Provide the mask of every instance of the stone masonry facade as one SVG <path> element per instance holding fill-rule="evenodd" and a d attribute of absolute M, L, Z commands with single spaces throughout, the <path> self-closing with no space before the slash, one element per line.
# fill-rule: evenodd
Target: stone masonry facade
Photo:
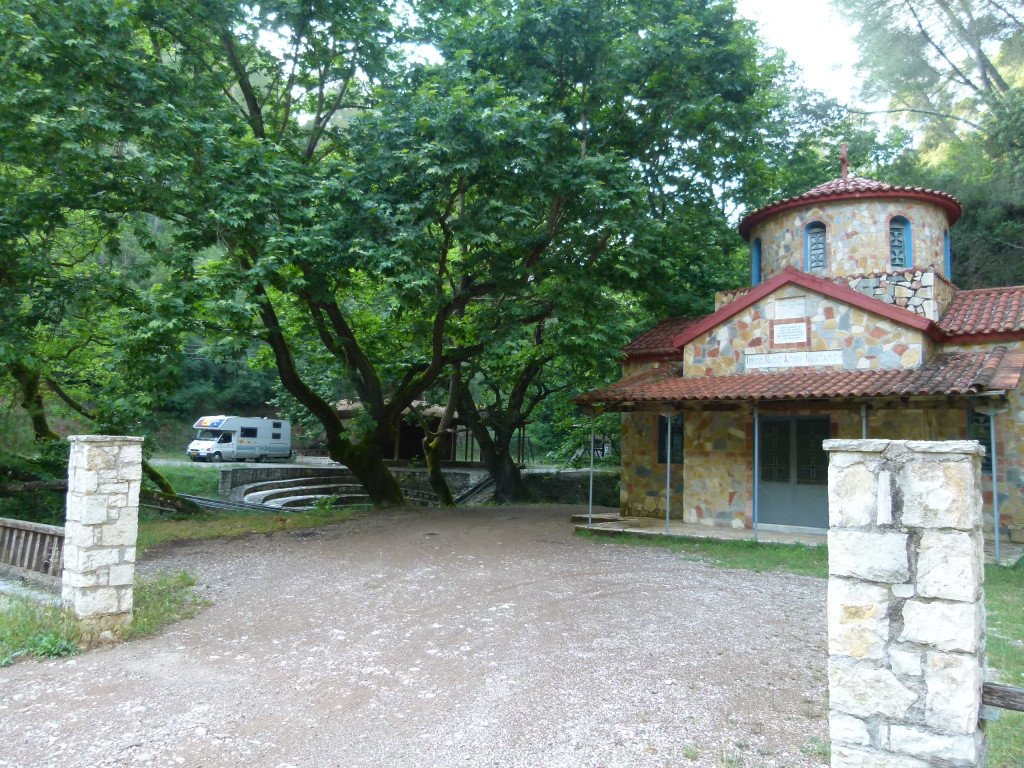
<path fill-rule="evenodd" d="M 685 346 L 683 376 L 717 376 L 745 373 L 747 355 L 780 351 L 780 347 L 772 342 L 775 325 L 784 323 L 803 322 L 809 325 L 805 334 L 807 342 L 785 348 L 811 351 L 842 350 L 842 368 L 850 369 L 914 367 L 921 364 L 929 349 L 928 340 L 918 331 L 796 286 L 785 286 L 731 318 L 729 322 L 707 332 Z M 781 318 L 780 304 L 803 302 L 801 318 Z M 775 372 L 788 369 L 776 368 Z"/>
<path fill-rule="evenodd" d="M 948 222 L 943 208 L 931 203 L 894 197 L 887 199 L 862 199 L 811 204 L 769 218 L 753 228 L 749 240 L 760 239 L 762 243 L 762 278 L 768 280 L 788 266 L 804 270 L 804 229 L 809 223 L 820 222 L 826 226 L 827 262 L 824 277 L 890 272 L 888 233 L 890 219 L 901 215 L 910 222 L 912 230 L 913 268 L 933 267 L 937 273 L 945 277 L 942 257 Z"/>
<path fill-rule="evenodd" d="M 96 634 L 130 625 L 133 608 L 133 591 L 138 525 L 138 507 L 142 473 L 142 438 L 87 435 L 68 437 L 71 444 L 66 512 L 62 601 L 79 620 L 85 634 Z"/>
<path fill-rule="evenodd" d="M 983 681 L 984 635 L 984 574 L 980 461 L 983 451 L 976 443 L 964 441 L 829 440 L 829 553 L 828 622 L 831 768 L 964 768 L 984 765 L 984 732 L 979 723 Z"/>

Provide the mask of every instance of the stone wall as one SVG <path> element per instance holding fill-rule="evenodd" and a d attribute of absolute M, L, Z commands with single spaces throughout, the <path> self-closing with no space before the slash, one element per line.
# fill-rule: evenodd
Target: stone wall
<path fill-rule="evenodd" d="M 934 321 L 938 321 L 954 297 L 957 290 L 932 268 L 926 268 L 883 273 L 875 273 L 863 275 L 855 275 L 838 282 L 844 282 L 852 289 L 887 304 L 907 309 Z"/>
<path fill-rule="evenodd" d="M 784 211 L 760 223 L 750 233 L 750 242 L 759 237 L 762 242 L 762 279 L 767 280 L 790 266 L 800 270 L 804 269 L 804 227 L 811 222 L 822 222 L 826 227 L 827 266 L 825 276 L 830 277 L 892 271 L 889 262 L 889 222 L 892 217 L 902 215 L 911 223 L 914 269 L 932 266 L 939 274 L 944 275 L 944 233 L 948 228 L 947 216 L 941 207 L 927 202 L 896 198 L 832 201 Z"/>
<path fill-rule="evenodd" d="M 797 286 L 788 284 L 687 344 L 684 350 L 684 375 L 688 377 L 739 374 L 747 372 L 747 355 L 781 352 L 818 352 L 837 349 L 841 354 L 841 367 L 845 369 L 904 368 L 920 366 L 927 353 L 929 343 L 920 332 Z M 805 343 L 777 345 L 773 340 L 777 324 L 806 323 Z M 782 317 L 781 306 L 785 304 L 791 316 L 793 303 L 802 301 L 804 305 L 799 317 Z M 790 369 L 773 367 L 771 373 Z"/>
<path fill-rule="evenodd" d="M 972 441 L 829 440 L 824 445 L 830 453 L 829 480 L 830 529 L 829 536 L 828 635 L 832 768 L 916 768 L 982 765 L 984 757 L 984 734 L 979 722 L 983 676 L 984 630 L 982 509 L 980 487 L 980 457 L 983 451 Z"/>
<path fill-rule="evenodd" d="M 991 403 L 997 411 L 1002 410 L 996 417 L 998 485 L 1001 525 L 1008 530 L 1012 541 L 1024 543 L 1024 380 L 1015 390 L 1009 391 L 1005 401 Z M 993 491 L 990 477 L 986 474 L 982 478 L 987 530 L 991 523 Z M 986 351 L 992 349 L 993 344 L 945 345 L 942 350 Z M 1024 351 L 1024 341 L 1005 340 L 998 343 L 1009 348 Z M 984 401 L 978 401 L 978 408 L 986 408 L 990 404 Z M 961 435 L 966 438 L 966 421 Z"/>
<path fill-rule="evenodd" d="M 62 601 L 80 621 L 87 636 L 129 625 L 132 619 L 134 570 L 138 524 L 138 504 L 142 473 L 142 438 L 86 435 L 68 437 L 71 444 L 66 512 Z"/>
<path fill-rule="evenodd" d="M 622 413 L 620 441 L 622 459 L 620 485 L 620 510 L 623 515 L 665 518 L 665 499 L 666 465 L 658 462 L 657 443 L 657 421 L 659 416 L 655 413 L 644 412 L 640 413 Z M 672 517 L 682 519 L 683 501 L 683 464 L 673 463 L 671 472 L 672 494 Z"/>
<path fill-rule="evenodd" d="M 524 483 L 536 501 L 557 504 L 586 505 L 589 499 L 590 481 L 590 470 L 578 470 L 544 471 L 530 471 L 523 474 Z M 617 507 L 619 502 L 619 474 L 618 470 L 595 469 L 593 486 L 595 507 Z"/>

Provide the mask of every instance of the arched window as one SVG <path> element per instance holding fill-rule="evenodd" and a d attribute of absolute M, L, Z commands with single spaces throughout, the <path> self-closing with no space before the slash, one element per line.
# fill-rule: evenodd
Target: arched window
<path fill-rule="evenodd" d="M 890 265 L 894 268 L 908 268 L 913 266 L 911 229 L 909 221 L 905 217 L 895 216 L 889 222 Z"/>
<path fill-rule="evenodd" d="M 805 227 L 804 236 L 805 271 L 823 273 L 826 268 L 826 229 L 824 224 L 820 222 L 812 222 Z"/>
<path fill-rule="evenodd" d="M 751 282 L 752 286 L 757 286 L 761 281 L 762 268 L 761 259 L 761 254 L 762 248 L 760 238 L 756 238 L 751 245 Z"/>
<path fill-rule="evenodd" d="M 952 282 L 953 274 L 953 270 L 951 246 L 949 231 L 945 230 L 943 235 L 944 269 L 946 279 Z"/>

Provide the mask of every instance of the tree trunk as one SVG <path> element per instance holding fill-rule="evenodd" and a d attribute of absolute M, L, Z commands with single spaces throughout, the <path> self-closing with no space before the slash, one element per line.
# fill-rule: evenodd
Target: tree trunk
<path fill-rule="evenodd" d="M 443 506 L 455 506 L 455 500 L 441 466 L 442 458 L 440 454 L 440 448 L 453 420 L 461 382 L 461 371 L 457 369 L 450 374 L 448 396 L 445 411 L 438 425 L 436 432 L 432 433 L 425 418 L 421 420 L 424 431 L 424 437 L 422 443 L 429 481 Z"/>
<path fill-rule="evenodd" d="M 380 447 L 371 443 L 354 443 L 347 441 L 329 441 L 328 452 L 331 459 L 344 465 L 350 469 L 363 486 L 374 505 L 380 507 L 401 506 L 405 501 L 403 491 L 385 463 Z"/>
<path fill-rule="evenodd" d="M 495 501 L 499 503 L 524 502 L 529 502 L 535 499 L 524 482 L 520 468 L 516 463 L 508 449 L 512 439 L 509 439 L 499 451 L 482 450 L 482 458 L 495 484 Z"/>
<path fill-rule="evenodd" d="M 40 377 L 39 373 L 18 362 L 10 362 L 8 366 L 8 370 L 17 383 L 21 392 L 20 405 L 30 417 L 36 441 L 59 440 L 59 436 L 51 430 L 46 419 L 45 411 L 40 389 Z"/>
<path fill-rule="evenodd" d="M 511 444 L 515 434 L 515 427 L 506 423 L 495 429 L 493 437 L 481 419 L 471 392 L 464 383 L 459 390 L 460 397 L 459 408 L 460 417 L 467 422 L 480 448 L 481 459 L 495 484 L 495 501 L 500 503 L 533 501 L 533 497 L 523 481 L 521 472 L 510 451 Z"/>
<path fill-rule="evenodd" d="M 142 468 L 147 478 L 157 486 L 163 494 L 174 497 L 178 496 L 176 491 L 168 480 L 154 467 L 146 460 L 142 460 Z"/>

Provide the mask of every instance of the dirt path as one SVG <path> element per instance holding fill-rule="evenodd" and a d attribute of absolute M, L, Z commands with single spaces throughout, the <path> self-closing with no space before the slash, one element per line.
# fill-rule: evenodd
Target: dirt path
<path fill-rule="evenodd" d="M 380 514 L 318 531 L 199 544 L 165 551 L 144 564 L 147 570 L 190 568 L 216 604 L 159 636 L 63 661 L 27 662 L 0 670 L 0 766 L 14 768 L 154 765 L 199 767 L 512 766 L 823 766 L 811 745 L 826 738 L 824 581 L 804 577 L 712 569 L 666 552 L 574 538 L 565 507 L 497 507 L 455 511 L 435 510 Z"/>

